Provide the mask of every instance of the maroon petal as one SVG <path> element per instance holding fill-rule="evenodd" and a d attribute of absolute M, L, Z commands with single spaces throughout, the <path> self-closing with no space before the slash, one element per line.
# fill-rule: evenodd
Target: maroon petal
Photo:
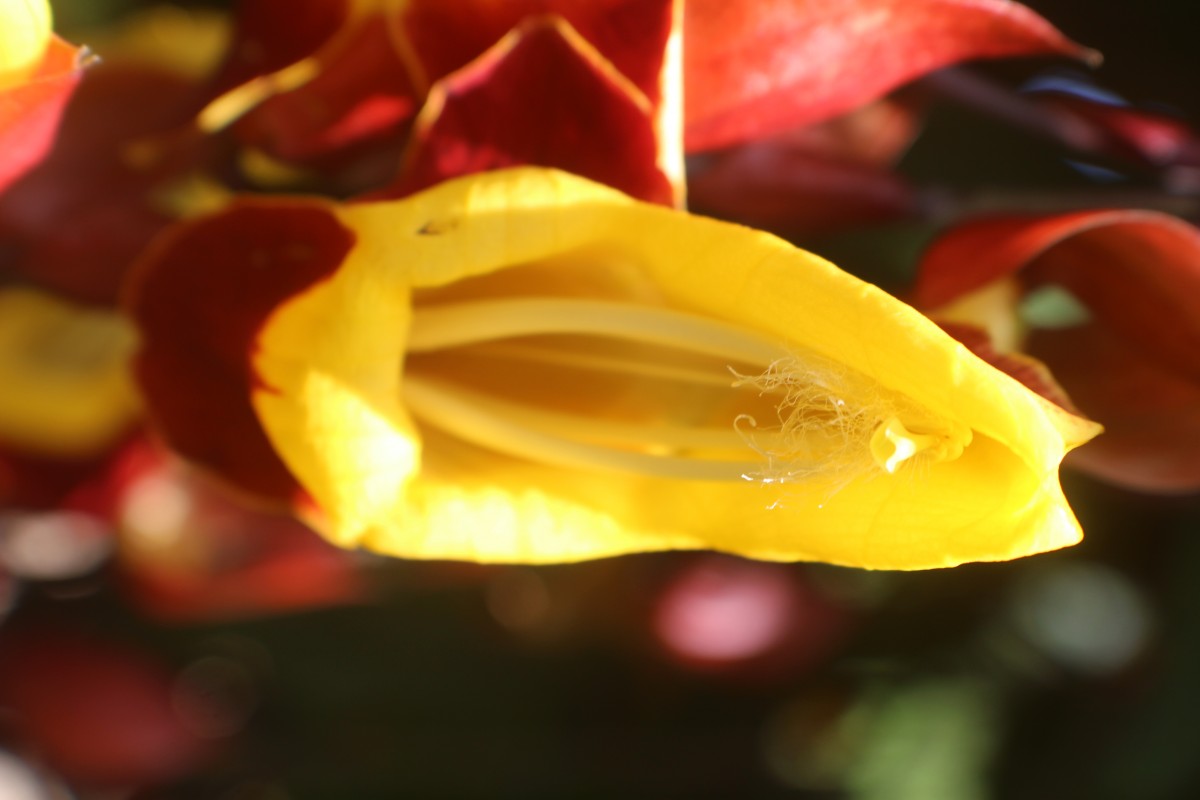
<path fill-rule="evenodd" d="M 402 55 L 397 50 L 387 17 L 373 13 L 344 33 L 327 53 L 323 53 L 319 74 L 299 88 L 270 97 L 240 120 L 235 129 L 239 140 L 282 160 L 328 168 L 339 166 L 363 149 L 402 139 L 419 102 Z"/>
<path fill-rule="evenodd" d="M 379 197 L 399 197 L 455 176 L 521 164 L 557 167 L 610 185 L 640 199 L 669 204 L 675 199 L 672 183 L 659 166 L 659 148 L 652 107 L 559 17 L 539 17 L 525 23 L 480 58 L 435 86 L 415 130 L 399 181 L 381 191 Z"/>
<path fill-rule="evenodd" d="M 211 91 L 215 94 L 229 90 L 256 77 L 274 72 L 313 54 L 336 34 L 347 21 L 353 0 L 241 0 L 236 4 L 233 36 L 225 60 L 210 83 Z"/>
<path fill-rule="evenodd" d="M 234 204 L 216 215 L 178 225 L 155 243 L 133 276 L 127 309 L 141 330 L 142 347 L 135 361 L 135 374 L 146 397 L 150 419 L 173 449 L 245 490 L 286 502 L 294 500 L 300 487 L 271 446 L 249 401 L 256 380 L 249 362 L 260 327 L 277 305 L 331 274 L 352 246 L 355 238 L 318 201 L 244 201 Z"/>
<path fill-rule="evenodd" d="M 1105 434 L 1069 455 L 1066 463 L 1115 484 L 1150 492 L 1190 492 L 1200 488 L 1200 382 L 1187 379 L 1147 358 L 1146 354 L 1101 325 L 1088 325 L 1077 329 L 1034 334 L 1028 348 L 1053 366 L 1057 378 L 1070 389 L 1077 404 L 1106 426 Z"/>
<path fill-rule="evenodd" d="M 1036 329 L 1025 350 L 1045 363 L 1084 413 L 1105 425 L 1107 433 L 1071 462 L 1107 479 L 1141 489 L 1172 491 L 1200 489 L 1200 231 L 1173 217 L 1143 210 L 1082 211 L 1050 217 L 1007 217 L 969 223 L 953 229 L 934 242 L 922 259 L 915 295 L 916 303 L 936 316 L 938 307 L 1000 279 L 1015 278 L 1026 291 L 1049 285 L 1063 288 L 1084 305 L 1092 318 L 1088 324 L 1064 329 Z"/>

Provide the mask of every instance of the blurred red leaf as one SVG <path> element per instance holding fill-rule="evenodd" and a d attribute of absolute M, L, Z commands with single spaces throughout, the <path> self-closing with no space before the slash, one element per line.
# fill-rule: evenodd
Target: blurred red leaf
<path fill-rule="evenodd" d="M 1095 101 L 1083 97 L 1054 93 L 1037 95 L 1038 104 L 1056 114 L 1071 116 L 1094 126 L 1109 137 L 1109 145 L 1115 154 L 1138 159 L 1153 165 L 1167 165 L 1182 161 L 1200 164 L 1200 138 L 1182 119 L 1129 106 Z"/>
<path fill-rule="evenodd" d="M 884 168 L 829 158 L 800 149 L 786 142 L 766 141 L 720 153 L 689 170 L 688 192 L 691 209 L 788 235 L 831 232 L 849 226 L 879 223 L 905 217 L 916 209 L 916 194 L 904 179 Z"/>
<path fill-rule="evenodd" d="M 922 259 L 914 301 L 936 318 L 938 307 L 1001 279 L 1016 278 L 1025 292 L 1047 285 L 1062 287 L 1084 305 L 1092 318 L 1085 324 L 1062 329 L 1040 328 L 1033 330 L 1024 349 L 1046 364 L 1082 411 L 1105 425 L 1106 433 L 1073 455 L 1070 463 L 1120 484 L 1151 491 L 1185 491 L 1200 488 L 1200 231 L 1176 218 L 1146 210 L 1085 211 L 1049 217 L 1010 217 L 976 221 L 955 228 L 933 243 Z"/>
<path fill-rule="evenodd" d="M 1033 96 L 1037 104 L 1063 127 L 1084 132 L 1075 136 L 1093 154 L 1147 167 L 1157 172 L 1164 185 L 1181 194 L 1192 193 L 1200 189 L 1200 134 L 1184 120 L 1174 116 L 1137 107 L 1102 92 L 1096 97 L 1084 94 L 1091 87 L 1076 89 L 1069 81 L 1057 81 L 1067 88 L 1036 91 Z"/>
<path fill-rule="evenodd" d="M 433 86 L 429 102 L 415 128 L 399 181 L 381 191 L 377 197 L 399 197 L 459 175 L 523 164 L 556 167 L 603 182 L 641 199 L 668 204 L 673 203 L 673 185 L 658 165 L 658 145 L 652 107 L 631 90 L 604 59 L 559 17 L 537 17 L 526 21 L 484 55 Z"/>
<path fill-rule="evenodd" d="M 847 113 L 761 140 L 765 143 L 775 142 L 786 143 L 794 148 L 830 159 L 868 166 L 891 167 L 902 157 L 919 133 L 923 120 L 924 102 L 915 97 L 887 97 L 853 109 Z"/>
<path fill-rule="evenodd" d="M 279 70 L 312 54 L 333 37 L 345 23 L 351 10 L 352 0 L 241 0 L 236 5 L 233 36 L 225 60 L 210 83 L 212 93 L 224 92 L 256 77 Z"/>
<path fill-rule="evenodd" d="M 235 128 L 241 141 L 286 161 L 334 167 L 354 155 L 353 149 L 366 147 L 387 139 L 402 139 L 421 100 L 408 75 L 408 66 L 397 50 L 389 20 L 381 14 L 371 14 L 343 34 L 333 45 L 335 52 L 323 54 L 326 61 L 314 79 L 294 90 L 270 97 L 244 117 Z"/>
<path fill-rule="evenodd" d="M 41 64 L 28 81 L 7 90 L 0 90 L 0 192 L 4 190 L 21 175 L 40 161 L 53 145 L 60 118 L 68 100 L 78 81 L 82 70 L 80 50 L 56 37 L 51 40 Z"/>
<path fill-rule="evenodd" d="M 1070 41 L 1032 10 L 1008 0 L 689 0 L 685 7 L 685 143 L 689 152 L 713 149 L 829 118 L 880 96 L 899 85 L 928 72 L 963 60 L 1026 55 L 1059 55 L 1093 60 L 1095 54 Z"/>
<path fill-rule="evenodd" d="M 791 677 L 829 656 L 844 639 L 854 619 L 848 609 L 821 590 L 804 572 L 793 566 L 755 562 L 722 555 L 709 554 L 683 560 L 656 593 L 649 622 L 660 650 L 685 669 L 763 680 Z"/>
<path fill-rule="evenodd" d="M 187 82 L 172 74 L 140 66 L 107 62 L 89 70 L 66 110 L 60 134 L 47 157 L 0 196 L 0 265 L 17 271 L 41 285 L 86 302 L 112 304 L 127 268 L 149 240 L 170 221 L 170 215 L 155 205 L 155 191 L 208 157 L 208 144 L 198 138 L 168 138 L 194 115 L 199 100 Z"/>
<path fill-rule="evenodd" d="M 879 223 L 904 217 L 916 211 L 917 195 L 905 180 L 889 169 L 916 137 L 919 126 L 918 110 L 913 103 L 882 99 L 832 119 L 692 159 L 688 171 L 688 197 L 690 208 L 700 213 L 714 215 L 789 236 L 827 233 L 849 226 Z"/>
<path fill-rule="evenodd" d="M 84 458 L 69 459 L 36 454 L 0 442 L 0 508 L 47 509 L 55 507 L 105 472 L 113 454 L 105 452 Z"/>
<path fill-rule="evenodd" d="M 145 654 L 117 644 L 58 631 L 29 630 L 6 637 L 0 659 L 0 698 L 16 713 L 15 726 L 30 747 L 65 775 L 86 783 L 106 785 L 143 785 L 178 777 L 199 766 L 209 746 L 194 735 L 172 707 L 172 673 Z"/>
<path fill-rule="evenodd" d="M 292 518 L 250 507 L 181 465 L 168 460 L 163 452 L 145 445 L 127 455 L 132 467 L 117 492 L 121 576 L 132 598 L 147 615 L 167 621 L 205 621 L 257 616 L 357 601 L 364 596 L 364 586 L 353 554 L 330 544 Z"/>

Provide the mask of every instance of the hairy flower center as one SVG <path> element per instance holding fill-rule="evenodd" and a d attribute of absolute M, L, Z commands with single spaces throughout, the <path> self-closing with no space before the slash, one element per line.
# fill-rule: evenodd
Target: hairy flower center
<path fill-rule="evenodd" d="M 746 480 L 776 483 L 820 477 L 838 479 L 874 469 L 892 473 L 910 461 L 956 458 L 970 438 L 970 431 L 938 422 L 893 392 L 874 385 L 867 378 L 813 356 L 802 356 L 755 333 L 725 322 L 656 306 L 569 298 L 514 298 L 457 302 L 416 308 L 410 330 L 404 382 L 405 401 L 416 419 L 433 428 L 487 448 L 540 463 L 696 480 Z"/>

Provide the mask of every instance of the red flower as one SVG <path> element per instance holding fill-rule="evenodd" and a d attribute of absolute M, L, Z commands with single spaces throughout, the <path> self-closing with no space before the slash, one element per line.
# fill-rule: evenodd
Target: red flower
<path fill-rule="evenodd" d="M 1105 425 L 1106 433 L 1087 448 L 1072 455 L 1067 462 L 1118 484 L 1151 491 L 1188 491 L 1200 488 L 1200 231 L 1168 215 L 1144 211 L 1116 210 L 1079 212 L 1047 217 L 1006 217 L 968 223 L 951 230 L 933 244 L 922 259 L 914 301 L 933 315 L 982 322 L 982 314 L 963 303 L 990 290 L 999 299 L 1001 318 L 1017 319 L 1024 333 L 1021 349 L 1047 364 L 1082 412 Z"/>

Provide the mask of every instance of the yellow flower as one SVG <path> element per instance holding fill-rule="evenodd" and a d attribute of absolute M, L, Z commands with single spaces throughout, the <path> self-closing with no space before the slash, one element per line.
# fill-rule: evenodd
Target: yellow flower
<path fill-rule="evenodd" d="M 163 240 L 145 265 L 133 306 L 149 346 L 138 366 L 152 404 L 180 386 L 162 377 L 174 352 L 194 352 L 209 334 L 190 330 L 183 351 L 153 344 L 169 325 L 214 324 L 221 314 L 187 310 L 219 290 L 170 288 L 174 280 L 208 281 L 194 269 L 238 271 L 256 281 L 283 263 L 338 251 L 337 262 L 312 273 L 265 312 L 225 309 L 254 333 L 246 358 L 246 393 L 270 442 L 306 494 L 305 513 L 334 542 L 402 556 L 517 562 L 553 562 L 663 549 L 710 548 L 763 559 L 816 560 L 873 568 L 917 569 L 1015 557 L 1074 544 L 1081 533 L 1059 487 L 1057 469 L 1065 452 L 1096 434 L 1098 427 L 1049 403 L 975 357 L 911 307 L 770 235 L 646 204 L 573 176 L 540 169 L 520 169 L 457 180 L 405 200 L 344 206 L 308 201 L 246 201 Z M 315 248 L 304 238 L 323 214 L 345 234 L 345 248 Z M 155 415 L 169 437 L 189 424 L 162 401 Z M 280 238 L 281 218 L 304 211 L 293 238 Z"/>
<path fill-rule="evenodd" d="M 0 90 L 23 83 L 41 62 L 52 35 L 52 16 L 49 4 L 44 0 L 0 0 Z"/>
<path fill-rule="evenodd" d="M 138 412 L 138 396 L 128 373 L 128 362 L 134 348 L 133 332 L 126 320 L 111 312 L 84 308 L 32 289 L 16 287 L 0 288 L 0 388 L 0 443 L 24 452 L 66 458 L 91 456 L 110 446 L 133 425 Z"/>

